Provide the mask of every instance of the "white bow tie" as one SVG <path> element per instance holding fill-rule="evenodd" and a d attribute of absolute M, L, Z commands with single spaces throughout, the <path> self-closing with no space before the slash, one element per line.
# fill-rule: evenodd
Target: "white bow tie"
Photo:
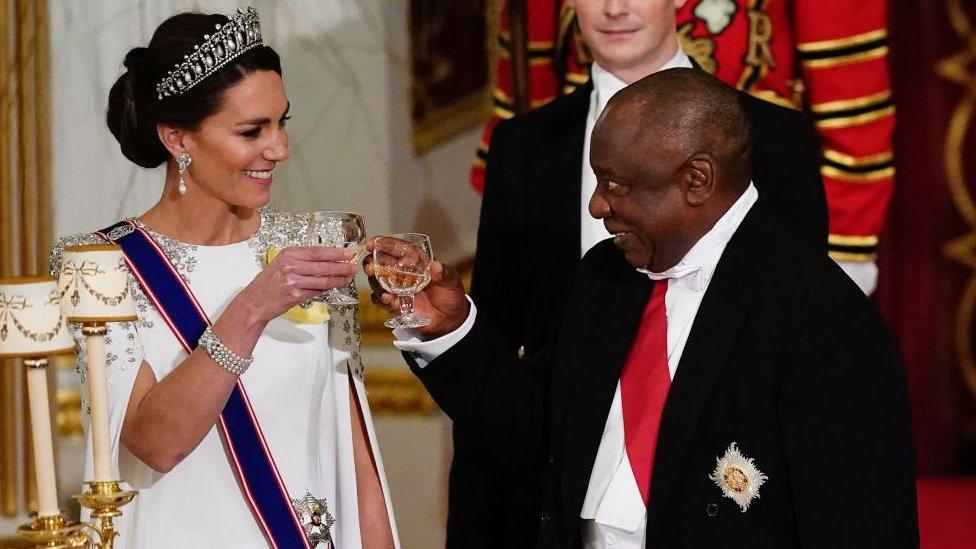
<path fill-rule="evenodd" d="M 651 279 L 656 281 L 670 279 L 674 279 L 675 283 L 696 291 L 701 291 L 704 287 L 706 281 L 700 266 L 693 266 L 680 263 L 662 272 L 654 272 L 641 268 L 636 269 L 645 274 Z"/>

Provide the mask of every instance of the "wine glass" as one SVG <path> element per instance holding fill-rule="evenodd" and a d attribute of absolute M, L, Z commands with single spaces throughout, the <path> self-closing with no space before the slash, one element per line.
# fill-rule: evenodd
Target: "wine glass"
<path fill-rule="evenodd" d="M 352 254 L 346 261 L 350 263 L 357 263 L 364 256 L 365 224 L 363 216 L 358 213 L 334 211 L 317 211 L 310 214 L 309 219 L 308 244 L 312 245 L 336 247 L 348 250 Z M 332 288 L 323 293 L 324 300 L 331 305 L 345 306 L 358 304 L 358 298 L 342 293 L 338 288 Z"/>
<path fill-rule="evenodd" d="M 417 328 L 429 324 L 430 319 L 413 312 L 413 296 L 424 288 L 431 280 L 430 268 L 433 257 L 431 244 L 428 235 L 416 233 L 399 233 L 380 237 L 374 239 L 373 262 L 376 279 L 386 291 L 398 297 L 400 301 L 400 315 L 387 320 L 384 325 L 389 328 Z"/>

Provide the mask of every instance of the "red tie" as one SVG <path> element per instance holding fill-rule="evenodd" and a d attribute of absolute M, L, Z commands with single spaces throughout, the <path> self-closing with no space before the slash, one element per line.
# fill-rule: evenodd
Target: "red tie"
<path fill-rule="evenodd" d="M 655 283 L 651 297 L 644 310 L 643 317 L 623 368 L 620 380 L 626 449 L 635 478 L 644 502 L 648 502 L 652 471 L 660 422 L 670 385 L 667 345 L 667 324 L 665 298 L 668 285 L 668 280 L 660 280 Z"/>

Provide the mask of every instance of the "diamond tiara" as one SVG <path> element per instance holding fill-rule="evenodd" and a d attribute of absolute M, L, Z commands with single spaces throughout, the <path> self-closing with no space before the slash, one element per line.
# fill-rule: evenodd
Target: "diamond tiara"
<path fill-rule="evenodd" d="M 263 44 L 258 12 L 249 6 L 248 8 L 238 8 L 236 12 L 228 16 L 230 20 L 222 25 L 217 23 L 214 34 L 205 35 L 203 44 L 195 45 L 192 53 L 184 56 L 184 61 L 176 65 L 155 87 L 159 99 L 181 95 L 243 53 L 255 47 Z"/>

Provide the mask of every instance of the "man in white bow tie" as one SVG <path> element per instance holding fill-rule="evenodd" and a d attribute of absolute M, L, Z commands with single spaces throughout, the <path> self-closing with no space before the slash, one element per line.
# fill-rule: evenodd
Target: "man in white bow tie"
<path fill-rule="evenodd" d="M 417 309 L 433 321 L 418 332 L 396 332 L 396 344 L 445 413 L 482 439 L 484 456 L 513 471 L 535 470 L 543 480 L 543 506 L 538 518 L 537 547 L 629 548 L 658 547 L 915 547 L 918 543 L 907 395 L 901 362 L 881 317 L 852 281 L 825 255 L 797 244 L 752 183 L 750 123 L 734 91 L 698 70 L 677 68 L 652 74 L 615 95 L 595 125 L 590 162 L 598 181 L 588 207 L 613 236 L 588 251 L 578 267 L 560 320 L 547 348 L 519 360 L 507 346 L 503 335 L 465 296 L 457 278 L 436 264 L 431 284 L 416 298 Z M 393 295 L 381 294 L 381 301 L 394 306 Z"/>

